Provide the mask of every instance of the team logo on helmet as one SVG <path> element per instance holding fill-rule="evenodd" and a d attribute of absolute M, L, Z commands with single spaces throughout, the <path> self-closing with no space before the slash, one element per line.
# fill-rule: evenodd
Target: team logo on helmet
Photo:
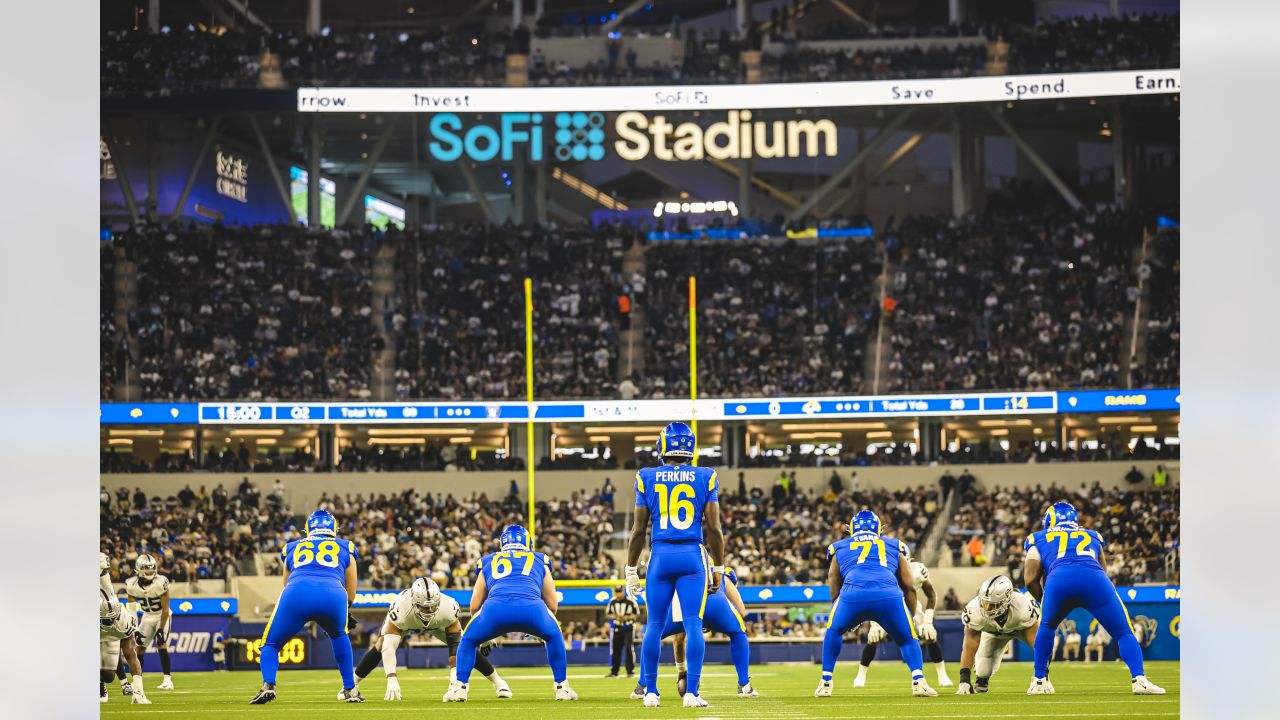
<path fill-rule="evenodd" d="M 500 536 L 500 546 L 502 550 L 514 549 L 529 550 L 529 536 L 527 530 L 519 525 L 508 525 L 503 531 Z"/>
<path fill-rule="evenodd" d="M 1070 503 L 1063 501 L 1054 502 L 1046 511 L 1043 517 L 1043 529 L 1048 530 L 1060 526 L 1065 526 L 1076 527 L 1078 520 L 1078 512 Z"/>
<path fill-rule="evenodd" d="M 881 522 L 877 515 L 873 512 L 869 510 L 862 510 L 854 515 L 849 524 L 850 534 L 869 533 L 879 535 L 882 527 Z"/>

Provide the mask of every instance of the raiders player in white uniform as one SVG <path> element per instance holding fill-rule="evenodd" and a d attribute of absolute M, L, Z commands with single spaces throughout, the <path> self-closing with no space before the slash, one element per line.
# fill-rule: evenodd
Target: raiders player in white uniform
<path fill-rule="evenodd" d="M 930 580 L 928 570 L 922 562 L 912 561 L 910 565 L 912 579 L 916 592 L 917 601 L 914 616 L 918 637 L 922 650 L 926 648 L 937 673 L 939 687 L 949 687 L 953 685 L 946 671 L 941 649 L 933 622 L 937 598 L 935 590 Z M 878 644 L 887 638 L 887 632 L 878 623 L 870 622 L 867 637 L 867 642 L 864 647 L 857 675 L 853 683 L 854 688 L 865 687 L 867 672 L 875 657 Z"/>
<path fill-rule="evenodd" d="M 144 553 L 138 556 L 135 565 L 136 574 L 125 582 L 125 589 L 129 600 L 138 604 L 142 612 L 138 641 L 138 655 L 141 660 L 154 639 L 158 651 L 163 673 L 163 681 L 156 689 L 165 690 L 175 689 L 171 677 L 171 663 L 168 646 L 172 623 L 170 605 L 169 581 L 167 577 L 158 574 L 158 563 L 152 555 Z"/>
<path fill-rule="evenodd" d="M 112 563 L 108 555 L 104 552 L 100 552 L 100 586 L 110 597 L 117 597 L 110 573 Z M 133 692 L 128 675 L 125 671 L 123 662 L 118 662 L 114 672 L 119 680 L 122 694 L 128 697 Z"/>
<path fill-rule="evenodd" d="M 390 606 L 375 645 L 367 651 L 355 671 L 357 684 L 370 674 L 381 660 L 388 681 L 384 700 L 401 700 L 402 696 L 397 677 L 396 651 L 404 635 L 410 632 L 426 632 L 446 644 L 449 652 L 449 663 L 452 677 L 456 663 L 456 654 L 463 629 L 459 620 L 460 608 L 456 600 L 442 593 L 435 582 L 429 578 L 420 577 L 415 579 L 410 588 L 401 592 Z M 497 673 L 487 658 L 491 645 L 484 645 L 477 654 L 475 666 L 493 685 L 498 698 L 511 698 L 512 694 L 510 687 Z"/>
<path fill-rule="evenodd" d="M 122 652 L 131 669 L 138 673 L 133 676 L 131 697 L 133 704 L 152 704 L 144 693 L 140 661 L 137 654 L 135 636 L 139 627 L 136 615 L 124 612 L 118 598 L 99 587 L 100 620 L 100 670 L 99 691 L 101 703 L 107 703 L 109 698 L 106 687 L 111 680 L 119 664 Z"/>
<path fill-rule="evenodd" d="M 998 575 L 985 581 L 975 597 L 963 609 L 964 639 L 961 662 L 961 679 L 956 694 L 984 693 L 988 691 L 990 677 L 998 670 L 1004 650 L 1013 639 L 1021 639 L 1029 646 L 1034 647 L 1040 616 L 1039 603 L 1027 593 L 1017 592 L 1008 576 Z M 976 670 L 976 677 L 971 684 L 971 668 Z"/>

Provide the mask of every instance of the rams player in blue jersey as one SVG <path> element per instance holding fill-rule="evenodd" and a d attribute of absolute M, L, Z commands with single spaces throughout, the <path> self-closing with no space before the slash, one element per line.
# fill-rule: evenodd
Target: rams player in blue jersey
<path fill-rule="evenodd" d="M 558 603 L 554 581 L 549 570 L 549 560 L 545 554 L 531 551 L 527 530 L 518 525 L 509 525 L 500 534 L 500 551 L 482 557 L 477 564 L 477 576 L 470 602 L 471 619 L 462 636 L 457 652 L 456 675 L 444 697 L 444 702 L 464 702 L 468 700 L 469 680 L 475 664 L 476 650 L 481 644 L 511 632 L 522 632 L 543 639 L 555 684 L 555 700 L 578 700 L 578 694 L 571 689 L 567 680 L 567 655 L 562 632 L 555 615 Z"/>
<path fill-rule="evenodd" d="M 737 577 L 731 568 L 726 568 L 721 586 L 715 593 L 708 596 L 703 619 L 704 629 L 726 635 L 730 640 L 730 651 L 737 675 L 738 698 L 752 698 L 760 696 L 750 683 L 749 663 L 750 647 L 744 617 L 746 613 L 745 607 L 737 590 Z M 672 603 L 671 611 L 663 630 L 663 638 L 669 637 L 673 639 L 676 667 L 678 675 L 677 684 L 678 692 L 683 695 L 687 687 L 687 668 L 685 660 L 686 635 L 683 626 L 683 617 L 678 613 L 679 603 Z M 641 699 L 644 695 L 644 685 L 641 681 L 631 695 L 631 699 Z"/>
<path fill-rule="evenodd" d="M 355 684 L 352 646 L 348 635 L 349 609 L 354 600 L 357 580 L 356 549 L 353 541 L 337 539 L 335 517 L 326 510 L 317 510 L 307 518 L 307 538 L 289 542 L 282 550 L 281 556 L 285 566 L 285 586 L 264 631 L 260 662 L 263 686 L 249 704 L 267 704 L 276 698 L 276 678 L 279 665 L 279 648 L 309 621 L 314 621 L 330 636 L 334 654 L 343 683 L 343 701 L 348 702 L 365 702 Z"/>
<path fill-rule="evenodd" d="M 922 670 L 922 656 L 912 615 L 908 608 L 916 605 L 916 594 L 909 563 L 909 552 L 903 542 L 880 537 L 881 522 L 872 511 L 863 510 L 855 514 L 849 525 L 851 537 L 842 539 L 829 546 L 829 582 L 833 603 L 823 642 L 822 679 L 815 693 L 815 697 L 830 697 L 832 693 L 832 674 L 843 643 L 842 634 L 869 619 L 882 626 L 899 647 L 912 676 L 912 695 L 933 698 L 938 694 L 926 683 Z"/>
<path fill-rule="evenodd" d="M 1027 587 L 1035 598 L 1041 601 L 1041 619 L 1034 645 L 1034 676 L 1027 694 L 1036 695 L 1053 694 L 1054 690 L 1047 678 L 1057 627 L 1073 608 L 1085 608 L 1116 640 L 1120 655 L 1130 671 L 1132 693 L 1139 695 L 1161 695 L 1166 691 L 1145 678 L 1141 646 L 1133 634 L 1128 612 L 1104 569 L 1102 554 L 1106 544 L 1096 531 L 1079 527 L 1077 510 L 1070 504 L 1061 500 L 1053 504 L 1043 516 L 1043 529 L 1029 536 L 1024 544 L 1025 558 L 1024 575 Z"/>
<path fill-rule="evenodd" d="M 686 423 L 674 422 L 665 427 L 659 439 L 660 466 L 641 469 L 636 476 L 636 506 L 625 571 L 628 589 L 635 595 L 646 590 L 647 619 L 641 654 L 641 676 L 646 689 L 644 707 L 660 707 L 660 695 L 657 689 L 657 672 L 664 628 L 673 600 L 679 603 L 687 646 L 687 691 L 683 697 L 684 707 L 705 707 L 709 704 L 698 695 L 705 652 L 705 641 L 702 628 L 708 594 L 718 592 L 724 571 L 724 540 L 720 522 L 716 473 L 712 468 L 690 465 L 696 449 L 696 437 Z M 638 565 L 644 546 L 646 529 L 652 533 L 647 577 L 643 586 L 638 576 Z M 706 545 L 715 567 L 708 568 L 704 546 L 704 528 Z"/>

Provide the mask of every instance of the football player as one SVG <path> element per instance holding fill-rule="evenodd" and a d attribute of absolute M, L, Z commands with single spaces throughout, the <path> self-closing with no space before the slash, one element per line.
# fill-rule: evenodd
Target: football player
<path fill-rule="evenodd" d="M 909 608 L 916 604 L 916 593 L 908 563 L 909 552 L 902 541 L 880 537 L 880 519 L 868 509 L 856 513 L 849 523 L 851 537 L 839 540 L 828 547 L 830 563 L 828 580 L 833 601 L 823 643 L 822 677 L 814 697 L 831 697 L 833 672 L 842 646 L 842 635 L 868 619 L 883 626 L 899 647 L 912 676 L 912 695 L 919 697 L 936 697 L 937 693 L 924 679 L 921 653 L 916 630 Z"/>
<path fill-rule="evenodd" d="M 348 702 L 365 702 L 354 680 L 353 655 L 349 634 L 349 608 L 354 599 L 357 580 L 356 549 L 352 541 L 339 541 L 336 536 L 336 520 L 330 512 L 320 508 L 307 517 L 308 537 L 287 543 L 280 554 L 285 567 L 284 580 L 285 585 L 264 631 L 260 660 L 263 685 L 249 704 L 265 704 L 275 700 L 280 647 L 309 621 L 314 621 L 329 635 L 343 684 L 343 701 Z"/>
<path fill-rule="evenodd" d="M 448 646 L 450 672 L 456 671 L 456 656 L 462 633 L 462 627 L 459 620 L 460 608 L 456 600 L 442 592 L 431 578 L 419 577 L 412 583 L 410 588 L 401 592 L 390 606 L 375 645 L 367 651 L 355 671 L 357 684 L 369 675 L 381 661 L 387 680 L 387 687 L 384 699 L 390 701 L 403 699 L 397 676 L 396 652 L 405 634 L 412 632 L 426 632 L 444 643 Z M 480 649 L 474 665 L 494 686 L 498 698 L 512 698 L 510 687 L 497 673 L 487 658 L 488 647 Z"/>
<path fill-rule="evenodd" d="M 1166 691 L 1148 680 L 1144 673 L 1142 650 L 1132 631 L 1128 612 L 1105 571 L 1102 556 L 1106 544 L 1095 530 L 1079 528 L 1077 510 L 1064 500 L 1053 504 L 1043 515 L 1043 530 L 1032 533 L 1024 543 L 1025 557 L 1024 575 L 1028 589 L 1042 604 L 1042 614 L 1034 649 L 1034 676 L 1027 693 L 1033 695 L 1053 694 L 1053 688 L 1047 677 L 1057 628 L 1072 608 L 1082 607 L 1092 614 L 1117 642 L 1121 657 L 1131 673 L 1131 691 L 1137 695 L 1161 695 Z"/>
<path fill-rule="evenodd" d="M 116 594 L 110 573 L 112 563 L 106 552 L 100 552 L 100 587 L 108 595 L 114 598 Z M 115 670 L 115 675 L 119 679 L 122 695 L 131 696 L 132 690 L 128 675 L 125 669 L 123 661 L 119 661 Z"/>
<path fill-rule="evenodd" d="M 100 703 L 108 702 L 107 684 L 111 682 L 122 655 L 134 672 L 131 695 L 131 704 L 151 704 L 144 691 L 140 663 L 137 652 L 135 638 L 139 628 L 137 616 L 132 613 L 123 612 L 121 604 L 115 595 L 99 588 L 100 617 Z"/>
<path fill-rule="evenodd" d="M 663 633 L 673 600 L 681 606 L 681 618 L 686 635 L 687 685 L 682 704 L 686 707 L 708 707 L 708 703 L 698 695 L 705 653 L 703 617 L 708 595 L 718 592 L 724 572 L 724 540 L 720 522 L 716 470 L 690 465 L 696 450 L 696 436 L 686 423 L 674 422 L 666 426 L 659 437 L 661 466 L 641 469 L 636 475 L 636 506 L 625 571 L 628 590 L 635 596 L 646 589 L 647 618 L 641 652 L 641 677 L 646 688 L 644 707 L 660 707 L 657 676 Z M 643 585 L 637 571 L 647 529 L 651 536 L 648 572 Z M 714 566 L 708 569 L 703 545 L 704 536 Z"/>
<path fill-rule="evenodd" d="M 716 593 L 708 595 L 704 615 L 704 629 L 724 634 L 730 638 L 730 652 L 737 674 L 738 698 L 752 698 L 760 696 L 750 683 L 749 664 L 750 647 L 744 617 L 746 613 L 745 606 L 737 589 L 737 576 L 730 567 L 726 569 L 721 587 Z M 687 689 L 687 668 L 685 660 L 685 649 L 686 641 L 679 604 L 672 603 L 670 615 L 663 629 L 663 636 L 672 638 L 677 672 L 677 690 L 683 696 Z M 646 687 L 641 681 L 631 693 L 630 699 L 643 699 Z"/>
<path fill-rule="evenodd" d="M 169 581 L 166 576 L 158 574 L 158 563 L 151 554 L 140 554 L 135 562 L 136 574 L 126 580 L 125 589 L 129 600 L 138 604 L 142 613 L 139 635 L 137 639 L 139 660 L 143 657 L 154 639 L 158 651 L 163 673 L 163 681 L 156 689 L 165 690 L 175 689 L 171 677 L 171 664 L 168 648 L 171 626 Z"/>
<path fill-rule="evenodd" d="M 558 608 L 558 598 L 547 555 L 530 550 L 528 531 L 518 525 L 509 525 L 500 534 L 500 551 L 484 556 L 478 561 L 477 576 L 470 602 L 471 619 L 462 635 L 457 651 L 454 678 L 443 698 L 445 702 L 464 702 L 468 700 L 469 682 L 479 646 L 509 632 L 524 632 L 544 640 L 555 685 L 555 700 L 575 701 L 579 697 L 567 682 L 567 660 L 563 634 L 555 614 Z"/>
<path fill-rule="evenodd" d="M 930 581 L 928 569 L 922 562 L 912 561 L 910 567 L 913 585 L 916 591 L 917 600 L 914 618 L 917 627 L 921 648 L 928 648 L 931 663 L 934 665 L 940 687 L 949 687 L 953 685 L 947 673 L 936 631 L 933 621 L 937 598 L 935 589 Z M 867 672 L 876 654 L 878 644 L 884 641 L 887 635 L 883 627 L 872 621 L 869 628 L 857 675 L 852 686 L 858 688 L 865 687 Z M 921 603 L 921 593 L 925 602 Z"/>
<path fill-rule="evenodd" d="M 956 695 L 988 692 L 990 678 L 998 671 L 1004 650 L 1012 640 L 1021 639 L 1029 646 L 1034 647 L 1040 616 L 1040 605 L 1029 594 L 1016 591 L 1009 577 L 998 575 L 987 580 L 981 585 L 977 595 L 964 608 L 961 617 L 964 628 L 964 640 L 961 659 L 960 682 Z M 976 658 L 976 678 L 972 677 L 971 671 L 975 666 Z"/>

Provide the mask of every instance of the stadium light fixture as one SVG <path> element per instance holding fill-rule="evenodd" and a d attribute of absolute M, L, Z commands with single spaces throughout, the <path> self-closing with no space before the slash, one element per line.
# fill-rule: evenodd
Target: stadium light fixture
<path fill-rule="evenodd" d="M 635 442 L 649 443 L 658 441 L 658 435 L 638 435 L 633 438 Z"/>
<path fill-rule="evenodd" d="M 112 429 L 107 432 L 110 437 L 160 437 L 164 435 L 166 431 L 159 429 Z"/>
<path fill-rule="evenodd" d="M 610 442 L 610 436 L 606 435 L 591 435 L 588 439 L 592 442 Z"/>
<path fill-rule="evenodd" d="M 890 431 L 883 431 L 881 432 L 871 432 L 867 433 L 867 439 L 893 438 L 893 433 Z"/>
<path fill-rule="evenodd" d="M 368 443 L 371 445 L 422 445 L 426 443 L 426 438 L 420 437 L 399 437 L 395 438 L 369 438 Z"/>
<path fill-rule="evenodd" d="M 849 422 L 847 423 L 784 423 L 780 426 L 783 431 L 801 430 L 805 431 L 826 430 L 881 430 L 889 428 L 885 422 Z"/>
<path fill-rule="evenodd" d="M 474 430 L 467 428 L 372 428 L 367 431 L 367 435 L 372 438 L 377 437 L 412 436 L 453 436 L 473 433 Z"/>
<path fill-rule="evenodd" d="M 1153 424 L 1148 425 L 1132 425 L 1129 430 L 1134 433 L 1154 433 L 1158 430 L 1158 426 Z"/>
<path fill-rule="evenodd" d="M 1006 427 L 1001 429 L 994 429 L 990 431 L 990 435 L 994 437 L 1005 436 L 1009 435 L 1009 431 Z"/>
<path fill-rule="evenodd" d="M 277 437 L 285 435 L 285 430 L 278 428 L 246 428 L 242 429 L 234 429 L 229 434 L 234 437 Z"/>
<path fill-rule="evenodd" d="M 1151 417 L 1129 416 L 1105 416 L 1096 418 L 1099 424 L 1126 424 L 1139 422 L 1150 421 Z"/>
<path fill-rule="evenodd" d="M 257 445 L 273 445 L 277 444 L 277 439 L 268 437 L 262 437 L 255 440 Z"/>
<path fill-rule="evenodd" d="M 108 440 L 108 445 L 117 446 L 131 446 L 134 441 L 130 438 L 113 438 Z"/>
<path fill-rule="evenodd" d="M 606 427 L 594 426 L 589 426 L 584 429 L 586 433 L 591 434 L 620 433 L 651 433 L 655 435 L 663 430 L 663 426 L 657 425 L 647 425 L 629 426 L 624 425 L 620 426 L 610 426 Z"/>
<path fill-rule="evenodd" d="M 471 436 L 459 436 L 455 437 L 449 437 L 449 442 L 453 444 L 465 444 L 471 442 L 472 439 Z"/>

